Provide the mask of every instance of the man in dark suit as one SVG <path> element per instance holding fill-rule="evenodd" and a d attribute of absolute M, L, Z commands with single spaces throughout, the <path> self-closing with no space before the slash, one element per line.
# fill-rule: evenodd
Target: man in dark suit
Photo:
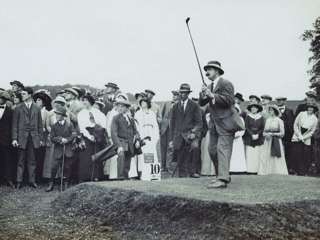
<path fill-rule="evenodd" d="M 43 145 L 43 128 L 42 123 L 41 112 L 40 108 L 35 105 L 32 100 L 33 89 L 29 87 L 25 87 L 21 92 L 23 102 L 15 108 L 13 115 L 12 128 L 12 144 L 14 147 L 18 147 L 18 155 L 17 178 L 17 189 L 21 188 L 21 184 L 23 180 L 24 169 L 27 161 L 27 163 L 29 182 L 30 186 L 34 188 L 38 188 L 35 182 L 35 172 L 36 166 L 35 153 L 35 149 L 37 149 Z"/>
<path fill-rule="evenodd" d="M 54 146 L 53 160 L 51 172 L 51 180 L 47 189 L 45 190 L 48 192 L 52 191 L 54 187 L 54 179 L 57 173 L 59 165 L 61 165 L 61 170 L 62 168 L 63 156 L 64 158 L 63 169 L 64 183 L 65 189 L 66 189 L 71 176 L 71 169 L 73 162 L 74 153 L 72 149 L 72 142 L 77 134 L 76 130 L 71 122 L 66 121 L 67 111 L 65 107 L 57 107 L 54 111 L 56 115 L 57 122 L 52 126 L 51 133 L 51 141 L 53 142 Z"/>
<path fill-rule="evenodd" d="M 119 113 L 113 119 L 111 125 L 111 135 L 112 143 L 118 148 L 117 153 L 118 151 L 118 173 L 119 179 L 128 179 L 128 175 L 130 168 L 131 159 L 134 155 L 134 147 L 139 148 L 140 146 L 137 140 L 135 144 L 135 139 L 139 136 L 136 127 L 134 120 L 129 116 L 128 112 L 131 105 L 129 101 L 121 98 L 117 98 L 115 103 L 117 107 Z"/>
<path fill-rule="evenodd" d="M 0 93 L 0 157 L 0 167 L 2 171 L 3 177 L 6 182 L 9 186 L 14 187 L 13 180 L 14 182 L 14 165 L 15 167 L 14 160 L 11 156 L 11 135 L 12 119 L 13 111 L 6 105 L 6 101 L 10 101 L 11 98 L 8 92 L 4 91 Z"/>
<path fill-rule="evenodd" d="M 172 109 L 172 113 L 170 121 L 170 147 L 173 147 L 177 158 L 177 166 L 179 177 L 199 177 L 196 171 L 197 169 L 196 163 L 193 162 L 194 158 L 192 153 L 193 149 L 199 147 L 199 140 L 201 136 L 202 120 L 201 111 L 199 105 L 190 99 L 189 98 L 189 94 L 192 92 L 189 84 L 181 84 L 179 92 L 180 94 L 180 101 L 175 104 Z"/>
<path fill-rule="evenodd" d="M 179 97 L 179 92 L 177 91 L 172 91 L 173 97 L 171 98 L 173 98 L 171 102 L 165 102 L 162 107 L 160 112 L 161 114 L 161 120 L 159 124 L 160 130 L 160 136 L 161 156 L 161 164 L 163 171 L 167 171 L 167 159 L 168 155 L 169 137 L 169 126 L 172 110 L 173 105 L 178 101 Z"/>
<path fill-rule="evenodd" d="M 234 106 L 234 88 L 231 82 L 221 77 L 224 71 L 221 67 L 221 64 L 217 61 L 210 61 L 204 68 L 206 75 L 212 82 L 209 86 L 203 86 L 201 91 L 199 101 L 201 107 L 209 103 L 210 120 L 208 128 L 210 132 L 209 149 L 209 153 L 215 167 L 217 178 L 212 181 L 208 186 L 208 188 L 225 188 L 230 181 L 229 168 L 233 145 L 234 136 L 237 126 L 233 117 L 235 113 Z"/>
<path fill-rule="evenodd" d="M 276 99 L 276 103 L 281 113 L 281 117 L 280 117 L 283 121 L 284 122 L 285 134 L 283 138 L 283 142 L 284 146 L 285 154 L 286 161 L 289 173 L 292 173 L 292 164 L 290 160 L 290 149 L 293 132 L 294 118 L 294 111 L 286 106 L 286 102 L 287 98 L 285 97 L 277 97 Z"/>

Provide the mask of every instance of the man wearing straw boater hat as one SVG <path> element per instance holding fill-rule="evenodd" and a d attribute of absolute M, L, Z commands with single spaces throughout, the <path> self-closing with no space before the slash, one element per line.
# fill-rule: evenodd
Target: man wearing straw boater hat
<path fill-rule="evenodd" d="M 78 127 L 77 118 L 78 114 L 84 107 L 83 103 L 79 100 L 79 95 L 78 91 L 72 88 L 67 88 L 63 91 L 65 91 L 65 96 L 67 103 L 67 111 L 74 126 L 76 128 Z"/>
<path fill-rule="evenodd" d="M 235 109 L 234 108 L 234 88 L 231 82 L 221 77 L 225 73 L 221 66 L 220 62 L 216 61 L 210 61 L 204 68 L 206 75 L 211 82 L 208 86 L 204 85 L 200 94 L 199 102 L 201 106 L 209 104 L 210 118 L 209 126 L 208 127 L 210 132 L 209 153 L 215 167 L 216 173 L 216 179 L 213 179 L 211 183 L 206 187 L 211 188 L 225 188 L 230 181 L 229 169 L 235 131 L 239 130 L 239 120 Z"/>
<path fill-rule="evenodd" d="M 201 111 L 199 105 L 190 99 L 189 100 L 189 95 L 191 92 L 190 85 L 185 83 L 186 84 L 181 84 L 179 91 L 180 95 L 180 101 L 175 104 L 172 109 L 170 124 L 170 142 L 169 146 L 173 147 L 177 160 L 177 168 L 179 177 L 199 177 L 198 173 L 196 172 L 197 168 L 196 164 L 193 160 L 192 155 L 194 149 L 199 147 L 199 140 L 201 135 L 202 121 Z"/>
<path fill-rule="evenodd" d="M 119 87 L 116 83 L 110 82 L 105 85 L 106 88 L 104 92 L 103 103 L 104 101 L 105 106 L 102 112 L 103 112 L 106 116 L 108 112 L 112 110 L 113 106 L 113 104 L 118 93 L 119 95 L 120 91 Z"/>

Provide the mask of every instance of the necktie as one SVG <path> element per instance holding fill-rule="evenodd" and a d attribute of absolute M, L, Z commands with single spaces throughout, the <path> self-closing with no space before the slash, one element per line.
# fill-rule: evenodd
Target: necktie
<path fill-rule="evenodd" d="M 279 109 L 281 113 L 283 113 L 285 109 L 285 107 L 280 107 Z"/>
<path fill-rule="evenodd" d="M 130 124 L 130 119 L 128 115 L 124 115 L 125 118 L 128 124 L 129 126 Z"/>
<path fill-rule="evenodd" d="M 6 107 L 4 105 L 0 105 L 0 109 L 4 109 Z"/>

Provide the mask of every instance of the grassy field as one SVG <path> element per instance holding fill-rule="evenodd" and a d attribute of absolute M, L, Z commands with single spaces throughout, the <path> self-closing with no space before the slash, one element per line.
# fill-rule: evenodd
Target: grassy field
<path fill-rule="evenodd" d="M 118 188 L 139 191 L 149 194 L 162 194 L 209 201 L 250 204 L 276 202 L 287 202 L 316 199 L 320 199 L 320 178 L 276 175 L 261 176 L 247 175 L 233 175 L 231 184 L 230 184 L 227 189 L 206 189 L 206 184 L 210 183 L 210 178 L 206 177 L 203 177 L 199 179 L 185 178 L 170 178 L 157 182 L 129 181 L 127 182 L 105 182 L 93 183 L 100 186 L 104 186 L 108 188 Z"/>

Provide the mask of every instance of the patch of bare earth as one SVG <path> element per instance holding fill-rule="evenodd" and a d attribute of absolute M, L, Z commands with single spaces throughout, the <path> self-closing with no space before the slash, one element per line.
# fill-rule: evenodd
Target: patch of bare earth
<path fill-rule="evenodd" d="M 64 214 L 55 214 L 51 206 L 52 200 L 56 198 L 60 193 L 56 191 L 47 194 L 44 187 L 35 190 L 28 187 L 23 188 L 20 190 L 14 190 L 10 188 L 1 186 L 0 189 L 0 240 L 7 240 L 23 239 L 30 240 L 40 240 L 51 239 L 55 240 L 62 239 L 95 239 L 99 240 L 106 239 L 116 239 L 113 235 L 112 228 L 106 227 L 100 227 L 93 224 L 85 223 Z"/>

